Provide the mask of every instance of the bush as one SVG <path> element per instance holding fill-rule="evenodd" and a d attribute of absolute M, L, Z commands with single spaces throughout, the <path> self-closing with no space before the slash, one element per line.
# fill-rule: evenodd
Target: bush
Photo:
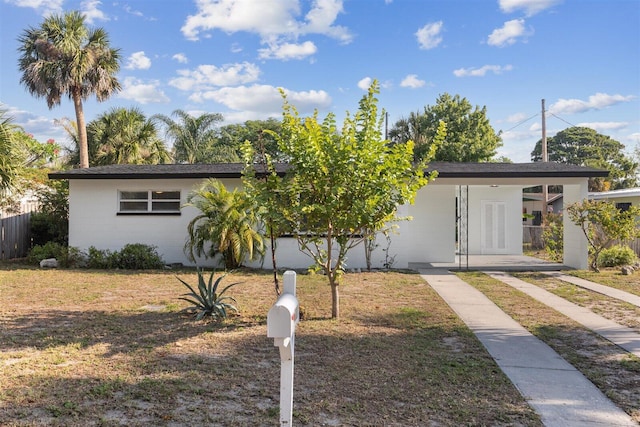
<path fill-rule="evenodd" d="M 95 269 L 109 269 L 116 268 L 117 262 L 117 253 L 118 252 L 114 253 L 108 250 L 100 250 L 92 246 L 88 249 L 88 253 L 87 267 Z"/>
<path fill-rule="evenodd" d="M 43 259 L 55 258 L 57 260 L 60 267 L 71 267 L 83 265 L 85 261 L 84 255 L 80 252 L 78 248 L 72 247 L 68 247 L 59 243 L 53 242 L 48 242 L 42 245 L 35 245 L 30 251 L 27 257 L 27 262 L 38 266 Z"/>
<path fill-rule="evenodd" d="M 92 246 L 89 251 L 87 266 L 90 268 L 101 269 L 160 269 L 164 267 L 164 262 L 157 252 L 156 247 L 144 244 L 128 244 L 120 251 L 100 250 Z"/>
<path fill-rule="evenodd" d="M 628 246 L 617 245 L 602 250 L 599 256 L 598 263 L 599 267 L 613 267 L 633 264 L 637 259 L 635 252 Z"/>
<path fill-rule="evenodd" d="M 214 272 L 212 271 L 207 282 L 199 268 L 197 272 L 198 278 L 197 292 L 193 287 L 183 280 L 178 278 L 181 283 L 187 287 L 190 292 L 184 294 L 179 299 L 189 302 L 192 305 L 181 311 L 193 314 L 196 320 L 201 320 L 208 316 L 217 321 L 222 320 L 227 318 L 230 310 L 238 312 L 237 307 L 227 301 L 230 301 L 236 304 L 236 300 L 230 296 L 222 296 L 226 291 L 239 283 L 233 283 L 225 287 L 222 291 L 218 292 L 219 287 L 226 274 L 221 275 L 214 281 Z"/>
<path fill-rule="evenodd" d="M 563 220 L 560 214 L 549 213 L 545 217 L 545 221 L 542 236 L 544 247 L 550 259 L 557 262 L 561 262 L 563 259 Z"/>
<path fill-rule="evenodd" d="M 117 254 L 117 267 L 124 269 L 160 269 L 164 267 L 164 262 L 157 252 L 156 247 L 144 244 L 128 244 Z"/>

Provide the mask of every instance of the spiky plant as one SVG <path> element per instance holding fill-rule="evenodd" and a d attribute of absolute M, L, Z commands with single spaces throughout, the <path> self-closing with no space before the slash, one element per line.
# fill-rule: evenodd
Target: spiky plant
<path fill-rule="evenodd" d="M 191 306 L 184 309 L 184 312 L 192 313 L 196 320 L 201 320 L 208 316 L 215 320 L 227 319 L 229 309 L 238 313 L 236 306 L 237 302 L 233 297 L 224 295 L 228 289 L 240 283 L 237 282 L 230 284 L 218 292 L 218 289 L 223 279 L 226 277 L 227 273 L 220 276 L 214 281 L 215 270 L 211 272 L 208 281 L 205 281 L 202 270 L 198 269 L 198 282 L 197 291 L 190 285 L 178 277 L 178 280 L 188 288 L 190 292 L 184 294 L 179 299 L 189 302 Z M 232 300 L 233 304 L 227 302 Z"/>

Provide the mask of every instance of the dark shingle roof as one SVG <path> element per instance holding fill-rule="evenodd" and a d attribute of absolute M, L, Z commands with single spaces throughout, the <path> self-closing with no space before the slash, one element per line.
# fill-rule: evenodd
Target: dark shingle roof
<path fill-rule="evenodd" d="M 179 164 L 157 165 L 112 165 L 70 170 L 50 173 L 49 178 L 54 179 L 130 179 L 187 178 L 241 178 L 244 165 L 239 163 L 219 163 L 217 164 Z M 604 177 L 608 176 L 608 171 L 573 165 L 549 162 L 523 163 L 467 163 L 433 162 L 428 165 L 427 171 L 437 170 L 439 178 L 545 178 Z M 287 170 L 287 164 L 278 164 L 276 168 L 281 174 Z"/>

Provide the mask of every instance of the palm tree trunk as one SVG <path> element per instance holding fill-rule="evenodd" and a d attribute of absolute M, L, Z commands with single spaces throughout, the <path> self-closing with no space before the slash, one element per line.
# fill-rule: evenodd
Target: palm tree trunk
<path fill-rule="evenodd" d="M 74 88 L 72 91 L 72 97 L 76 115 L 76 119 L 78 135 L 78 146 L 80 161 L 80 168 L 88 168 L 89 166 L 88 146 L 86 125 L 85 121 L 82 101 L 79 88 Z"/>

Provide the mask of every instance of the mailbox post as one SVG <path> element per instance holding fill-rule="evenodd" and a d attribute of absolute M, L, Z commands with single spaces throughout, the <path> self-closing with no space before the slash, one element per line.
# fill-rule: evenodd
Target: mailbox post
<path fill-rule="evenodd" d="M 292 271 L 286 271 L 283 276 L 283 292 L 268 312 L 267 319 L 267 336 L 274 339 L 274 346 L 279 347 L 281 362 L 280 391 L 280 426 L 292 426 L 293 391 L 294 353 L 295 329 L 299 319 L 299 304 L 296 295 L 296 273 Z"/>

